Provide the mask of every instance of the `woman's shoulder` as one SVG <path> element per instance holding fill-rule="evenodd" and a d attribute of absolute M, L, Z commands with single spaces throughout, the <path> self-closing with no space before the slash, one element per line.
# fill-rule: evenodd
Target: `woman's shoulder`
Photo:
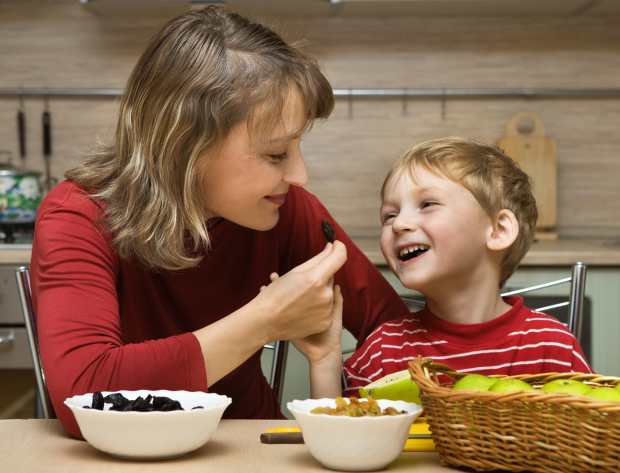
<path fill-rule="evenodd" d="M 42 217 L 50 212 L 63 210 L 82 213 L 85 213 L 93 218 L 98 218 L 103 212 L 105 204 L 93 197 L 91 193 L 82 187 L 70 181 L 66 180 L 53 187 L 43 200 L 38 212 L 38 218 Z"/>

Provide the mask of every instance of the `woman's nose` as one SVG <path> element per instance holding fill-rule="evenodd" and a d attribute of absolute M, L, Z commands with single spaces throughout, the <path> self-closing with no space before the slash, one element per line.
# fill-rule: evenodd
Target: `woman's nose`
<path fill-rule="evenodd" d="M 289 184 L 303 187 L 307 182 L 308 178 L 305 163 L 300 148 L 296 148 L 294 151 L 290 152 L 287 162 L 288 165 L 282 179 Z"/>

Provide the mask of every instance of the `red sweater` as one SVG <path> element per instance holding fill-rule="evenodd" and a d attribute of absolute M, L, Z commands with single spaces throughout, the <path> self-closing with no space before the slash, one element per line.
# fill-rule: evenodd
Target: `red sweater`
<path fill-rule="evenodd" d="M 347 246 L 349 260 L 334 278 L 342 289 L 345 302 L 344 325 L 361 342 L 380 324 L 409 312 L 397 294 L 365 256 L 355 246 L 316 198 L 302 189 L 291 186 L 286 204 L 281 207 L 279 224 L 271 231 L 257 232 L 221 219 L 211 230 L 212 249 L 197 267 L 188 270 L 151 272 L 120 259 L 95 223 L 102 211 L 78 186 L 66 181 L 56 186 L 46 197 L 38 212 L 31 264 L 31 279 L 34 306 L 37 315 L 42 362 L 55 410 L 63 426 L 73 435 L 81 436 L 73 415 L 63 402 L 67 397 L 97 391 L 156 389 L 207 391 L 228 395 L 234 400 L 223 416 L 227 418 L 276 418 L 282 416 L 278 403 L 261 370 L 259 351 L 227 376 L 208 389 L 204 360 L 197 339 L 191 332 L 219 320 L 247 303 L 257 295 L 261 286 L 269 284 L 269 273 L 283 274 L 324 249 L 325 239 L 321 230 L 321 219 L 332 221 L 337 238 Z"/>
<path fill-rule="evenodd" d="M 525 308 L 520 297 L 505 297 L 505 301 L 513 307 L 503 315 L 487 322 L 476 324 L 459 324 L 448 322 L 433 315 L 427 308 L 383 325 L 375 331 L 345 364 L 344 369 L 348 384 L 346 395 L 357 395 L 358 388 L 389 374 L 406 369 L 409 361 L 421 355 L 448 366 L 460 372 L 514 375 L 553 372 L 592 372 L 577 341 L 570 331 L 556 319 L 545 314 Z M 446 383 L 450 379 L 442 375 L 438 381 Z"/>

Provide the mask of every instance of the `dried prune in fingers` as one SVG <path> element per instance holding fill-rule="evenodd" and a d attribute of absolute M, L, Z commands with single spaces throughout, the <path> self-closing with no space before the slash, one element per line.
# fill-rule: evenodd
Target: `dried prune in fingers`
<path fill-rule="evenodd" d="M 104 406 L 104 398 L 101 392 L 95 392 L 93 395 L 92 404 L 92 408 L 95 409 L 99 410 L 103 410 Z"/>
<path fill-rule="evenodd" d="M 333 244 L 335 240 L 334 239 L 334 229 L 326 219 L 322 219 L 322 230 L 324 235 L 328 242 Z"/>

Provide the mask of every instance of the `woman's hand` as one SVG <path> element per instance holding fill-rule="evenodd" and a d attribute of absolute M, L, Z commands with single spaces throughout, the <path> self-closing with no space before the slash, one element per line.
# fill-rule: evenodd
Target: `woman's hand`
<path fill-rule="evenodd" d="M 263 289 L 257 297 L 249 304 L 254 304 L 257 310 L 257 315 L 260 319 L 266 342 L 277 340 L 290 340 L 302 338 L 328 330 L 332 325 L 334 300 L 333 275 L 346 261 L 346 246 L 337 240 L 333 245 L 329 243 L 323 251 L 311 259 L 282 276 L 272 275 L 272 283 Z"/>
<path fill-rule="evenodd" d="M 265 344 L 277 340 L 286 340 L 299 339 L 328 330 L 332 325 L 334 302 L 333 274 L 346 262 L 346 248 L 342 242 L 335 242 L 334 246 L 330 244 L 318 255 L 280 277 L 272 277 L 273 282 L 263 289 L 256 298 L 230 315 L 194 332 L 203 354 L 209 387 L 225 376 L 254 354 Z"/>

